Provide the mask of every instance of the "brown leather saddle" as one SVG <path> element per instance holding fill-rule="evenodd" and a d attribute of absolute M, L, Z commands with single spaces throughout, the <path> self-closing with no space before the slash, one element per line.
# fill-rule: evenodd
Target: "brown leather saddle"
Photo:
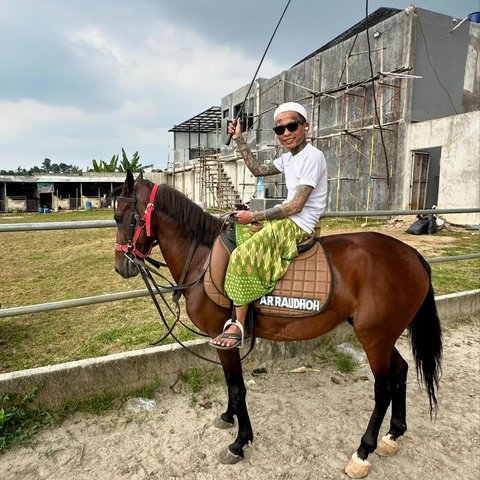
<path fill-rule="evenodd" d="M 294 260 L 285 274 L 277 283 L 274 290 L 269 294 L 259 299 L 253 303 L 254 309 L 259 313 L 276 316 L 305 316 L 319 314 L 329 302 L 332 289 L 332 276 L 330 260 L 320 238 L 315 238 L 313 233 L 309 238 L 297 246 L 299 254 Z M 235 248 L 235 233 L 234 228 L 229 228 L 217 237 L 210 254 L 205 264 L 204 288 L 209 298 L 217 304 L 225 308 L 231 308 L 231 301 L 227 296 L 224 290 L 225 275 L 231 251 Z"/>

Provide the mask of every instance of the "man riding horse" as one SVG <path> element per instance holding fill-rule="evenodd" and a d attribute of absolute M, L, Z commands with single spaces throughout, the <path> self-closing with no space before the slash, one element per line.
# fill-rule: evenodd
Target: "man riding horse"
<path fill-rule="evenodd" d="M 246 165 L 254 176 L 259 177 L 284 173 L 288 193 L 286 199 L 283 203 L 262 211 L 254 212 L 243 210 L 235 212 L 235 216 L 238 221 L 237 232 L 237 247 L 231 255 L 225 279 L 225 290 L 235 306 L 232 318 L 225 323 L 222 333 L 210 341 L 210 345 L 218 349 L 230 349 L 241 347 L 243 343 L 246 318 L 250 303 L 272 291 L 276 283 L 286 272 L 291 262 L 297 255 L 297 244 L 305 240 L 313 231 L 326 206 L 327 190 L 327 168 L 325 158 L 322 152 L 307 142 L 307 134 L 309 127 L 307 110 L 301 105 L 294 102 L 288 102 L 280 105 L 274 112 L 274 130 L 280 142 L 289 151 L 269 164 L 263 164 L 254 156 L 242 134 L 240 122 L 230 123 L 228 129 L 239 149 Z M 251 226 L 257 222 L 261 222 L 262 229 Z"/>

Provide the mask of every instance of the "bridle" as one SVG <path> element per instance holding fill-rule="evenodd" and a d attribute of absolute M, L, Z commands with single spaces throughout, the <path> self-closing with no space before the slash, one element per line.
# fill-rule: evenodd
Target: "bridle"
<path fill-rule="evenodd" d="M 149 199 L 143 216 L 138 212 L 135 188 L 133 190 L 132 197 L 115 196 L 113 207 L 115 212 L 116 202 L 123 202 L 132 205 L 132 211 L 130 225 L 130 233 L 125 244 L 115 244 L 115 251 L 122 251 L 129 261 L 136 265 L 140 273 L 155 306 L 167 331 L 163 337 L 153 344 L 158 345 L 166 338 L 170 336 L 185 349 L 197 357 L 215 364 L 222 364 L 195 352 L 174 335 L 173 330 L 177 322 L 181 323 L 183 327 L 200 336 L 209 337 L 204 333 L 194 330 L 180 320 L 180 307 L 179 302 L 181 291 L 191 287 L 199 282 L 205 273 L 204 269 L 198 278 L 188 284 L 184 283 L 198 242 L 194 238 L 190 246 L 180 278 L 176 286 L 157 271 L 162 266 L 167 267 L 165 263 L 156 261 L 150 257 L 153 248 L 158 242 L 152 235 L 151 221 L 153 212 L 155 208 L 155 198 L 160 184 L 154 184 L 150 193 Z M 166 307 L 175 318 L 174 323 L 169 327 L 159 302 L 155 296 L 159 295 Z M 148 242 L 145 254 L 136 247 L 136 243 L 143 231 L 146 235 Z M 174 304 L 176 305 L 175 312 L 165 299 L 164 292 L 172 291 Z M 151 274 L 160 276 L 171 285 L 160 287 L 156 282 Z M 251 347 L 241 360 L 250 354 L 255 344 L 255 337 L 252 336 Z M 157 267 L 156 271 L 144 263 L 145 260 Z"/>
<path fill-rule="evenodd" d="M 150 193 L 149 200 L 142 218 L 137 209 L 137 201 L 134 188 L 132 197 L 127 197 L 117 196 L 114 201 L 114 210 L 115 212 L 116 202 L 128 203 L 132 205 L 132 209 L 130 225 L 130 233 L 126 244 L 115 243 L 115 250 L 124 252 L 144 260 L 149 258 L 153 248 L 156 244 L 156 239 L 152 238 L 151 218 L 155 207 L 155 199 L 159 186 L 158 184 L 155 184 Z M 148 239 L 147 249 L 145 253 L 138 249 L 136 244 L 143 231 Z"/>
<path fill-rule="evenodd" d="M 160 185 L 155 183 L 150 193 L 149 200 L 142 217 L 138 211 L 135 187 L 131 197 L 116 196 L 114 200 L 114 212 L 116 207 L 116 202 L 122 202 L 132 205 L 132 210 L 130 224 L 130 233 L 125 244 L 115 243 L 115 250 L 123 252 L 126 258 L 137 267 L 161 318 L 167 330 L 166 334 L 153 345 L 161 343 L 169 334 L 181 345 L 185 348 L 190 349 L 174 336 L 173 331 L 175 325 L 178 321 L 187 329 L 201 336 L 206 336 L 201 332 L 195 331 L 181 321 L 179 301 L 182 291 L 196 284 L 203 277 L 204 271 L 196 281 L 184 284 L 196 247 L 197 243 L 194 239 L 190 246 L 181 276 L 177 286 L 159 272 L 160 267 L 168 267 L 166 264 L 150 257 L 153 248 L 158 244 L 157 239 L 152 236 L 152 214 L 155 209 L 155 198 Z M 173 325 L 169 326 L 156 296 L 158 294 L 169 311 L 175 318 Z M 143 231 L 146 235 L 148 243 L 144 253 L 135 245 Z M 164 297 L 165 292 L 172 292 L 174 302 L 176 306 L 176 313 Z M 153 275 L 160 277 L 170 285 L 167 286 L 159 286 L 154 279 Z M 156 269 L 146 265 L 145 261 L 151 263 Z"/>
<path fill-rule="evenodd" d="M 150 255 L 153 249 L 158 244 L 157 239 L 152 236 L 152 214 L 155 208 L 155 200 L 160 184 L 154 184 L 150 193 L 149 199 L 143 217 L 140 214 L 137 209 L 137 201 L 134 187 L 132 197 L 128 197 L 116 196 L 114 203 L 114 209 L 115 211 L 116 201 L 132 204 L 132 211 L 130 225 L 130 235 L 128 236 L 126 244 L 115 244 L 115 251 L 122 251 L 127 258 L 136 265 L 145 281 L 144 275 L 148 269 L 143 262 L 146 260 L 158 269 L 162 266 L 167 267 L 165 263 L 152 259 Z M 196 240 L 193 239 L 190 246 L 181 276 L 176 286 L 169 287 L 173 292 L 173 298 L 177 303 L 181 295 L 181 291 L 196 284 L 202 277 L 204 273 L 196 280 L 188 284 L 184 284 L 197 244 Z M 145 253 L 137 248 L 136 244 L 143 231 L 148 241 Z M 157 271 L 152 273 L 158 274 Z"/>

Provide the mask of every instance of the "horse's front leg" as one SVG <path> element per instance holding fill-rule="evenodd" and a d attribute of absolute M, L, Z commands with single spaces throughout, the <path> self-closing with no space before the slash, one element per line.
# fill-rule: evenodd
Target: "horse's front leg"
<path fill-rule="evenodd" d="M 216 423 L 217 427 L 224 428 L 233 425 L 235 414 L 238 424 L 238 432 L 237 437 L 233 443 L 219 453 L 218 458 L 221 463 L 228 464 L 233 464 L 239 462 L 244 458 L 243 447 L 248 443 L 253 441 L 253 433 L 246 404 L 246 389 L 244 381 L 239 349 L 225 351 L 218 352 L 223 369 L 228 389 L 228 404 L 227 411 L 221 415 L 220 419 Z"/>

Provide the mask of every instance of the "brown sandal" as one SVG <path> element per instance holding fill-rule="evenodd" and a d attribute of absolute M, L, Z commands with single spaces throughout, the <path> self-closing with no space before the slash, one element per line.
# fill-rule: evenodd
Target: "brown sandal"
<path fill-rule="evenodd" d="M 228 320 L 224 325 L 223 332 L 214 339 L 215 341 L 222 340 L 235 340 L 235 342 L 231 345 L 226 346 L 220 345 L 210 342 L 210 346 L 218 349 L 225 350 L 231 350 L 236 348 L 240 348 L 243 346 L 244 336 L 244 329 L 242 324 L 234 320 Z M 237 326 L 240 330 L 241 334 L 226 332 L 226 329 L 232 325 Z"/>

